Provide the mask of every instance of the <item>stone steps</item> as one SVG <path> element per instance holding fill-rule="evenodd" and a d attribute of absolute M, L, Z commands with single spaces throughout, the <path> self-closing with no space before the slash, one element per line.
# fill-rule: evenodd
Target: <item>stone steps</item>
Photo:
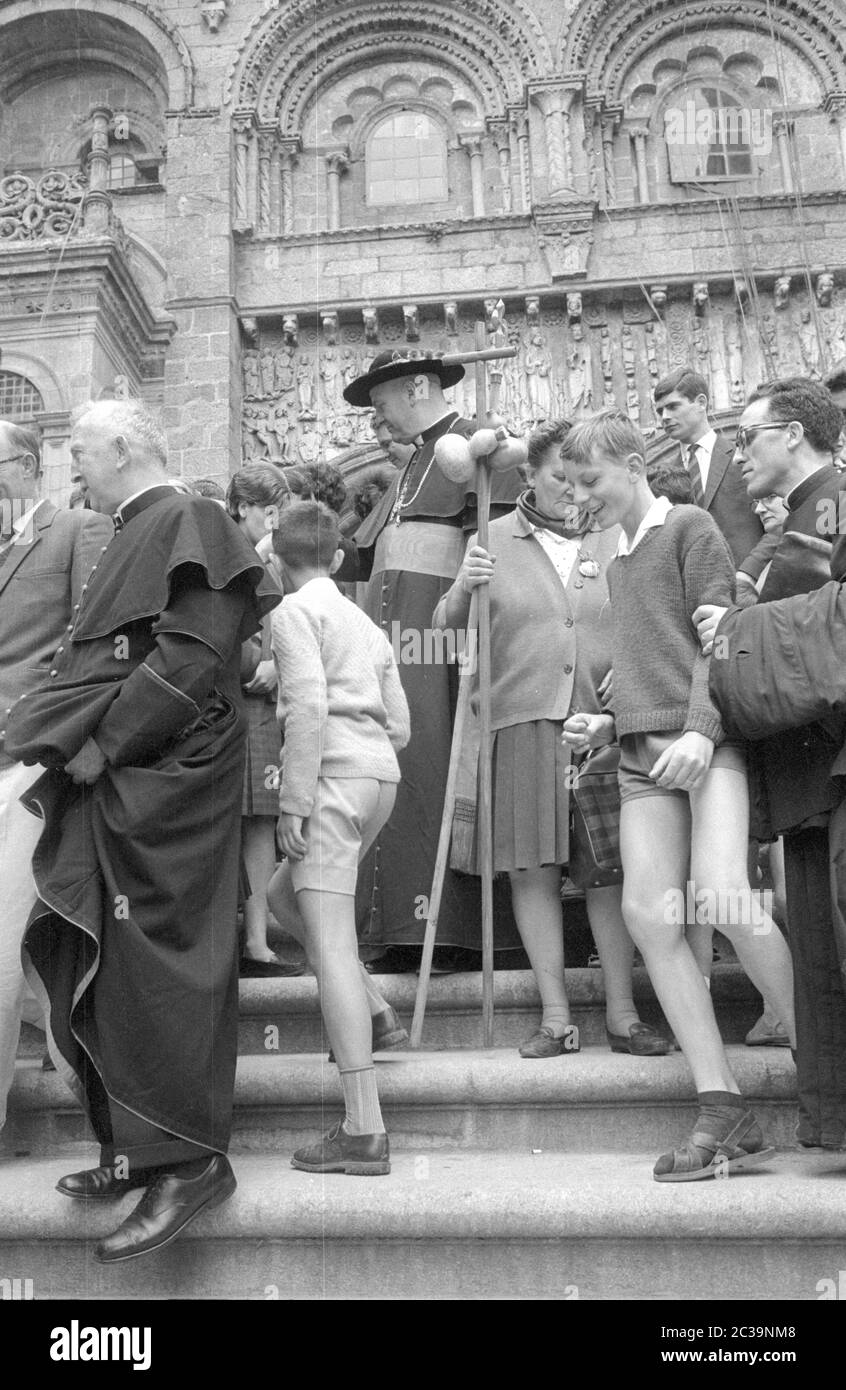
<path fill-rule="evenodd" d="M 244 1054 L 277 1050 L 286 1054 L 329 1050 L 320 1015 L 316 982 L 312 976 L 290 979 L 240 981 L 239 1053 Z M 427 1051 L 482 1048 L 482 980 L 479 972 L 431 977 L 422 1042 Z M 495 971 L 495 1046 L 516 1047 L 536 1030 L 540 1014 L 540 1001 L 531 971 Z M 761 999 L 737 963 L 719 963 L 713 969 L 712 990 L 717 1018 L 726 1042 L 740 1042 L 761 1012 Z M 578 968 L 567 971 L 568 996 L 583 1046 L 606 1045 L 603 977 L 600 969 Z M 373 976 L 377 986 L 410 1030 L 417 986 L 416 974 Z M 634 997 L 644 1020 L 658 1026 L 664 1021 L 644 968 L 634 970 Z"/>
<path fill-rule="evenodd" d="M 680 1053 L 648 1059 L 614 1054 L 605 1046 L 546 1060 L 524 1060 L 511 1049 L 380 1054 L 376 1070 L 386 1127 L 398 1152 L 566 1150 L 577 1153 L 660 1151 L 678 1141 L 695 1118 L 694 1089 L 689 1070 Z M 343 1111 L 338 1068 L 326 1062 L 324 1054 L 272 1055 L 240 1057 L 236 1076 L 233 1151 L 285 1154 L 323 1130 Z M 49 1155 L 57 1145 L 83 1141 L 89 1134 L 85 1118 L 57 1074 L 44 1074 L 36 1063 L 20 1061 L 11 1097 L 6 1142 L 13 1151 Z M 796 1121 L 794 1068 L 788 1049 L 729 1047 L 729 1053 L 740 1087 L 755 1108 L 771 1142 L 791 1145 Z"/>
<path fill-rule="evenodd" d="M 295 1173 L 284 1156 L 254 1155 L 233 1158 L 239 1188 L 229 1203 L 196 1219 L 185 1236 L 157 1254 L 108 1268 L 95 1263 L 90 1245 L 121 1222 L 138 1195 L 103 1204 L 71 1202 L 53 1190 L 68 1166 L 65 1158 L 0 1163 L 0 1250 L 5 1278 L 30 1279 L 33 1298 L 114 1299 L 458 1299 L 815 1300 L 819 1283 L 846 1267 L 846 1155 L 781 1151 L 760 1171 L 694 1184 L 657 1185 L 650 1175 L 655 1151 L 575 1153 L 562 1144 L 558 1153 L 395 1152 L 391 1176 L 369 1180 Z"/>

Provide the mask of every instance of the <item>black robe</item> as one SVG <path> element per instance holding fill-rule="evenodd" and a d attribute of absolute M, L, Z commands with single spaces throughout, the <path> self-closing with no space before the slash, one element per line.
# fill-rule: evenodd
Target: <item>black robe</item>
<path fill-rule="evenodd" d="M 46 822 L 32 865 L 39 895 L 25 940 L 32 980 L 48 1011 L 48 1028 L 59 1069 L 86 1109 L 105 1154 L 112 1142 L 109 1101 L 184 1141 L 222 1152 L 228 1145 L 237 1045 L 237 986 L 236 917 L 245 729 L 239 677 L 241 643 L 260 627 L 262 614 L 276 603 L 257 555 L 217 503 L 157 486 L 126 505 L 124 521 L 88 578 L 78 612 L 44 685 L 12 707 L 5 746 L 17 759 L 49 768 L 24 799 Z M 62 768 L 94 736 L 108 762 L 93 786 L 76 786 Z"/>
<path fill-rule="evenodd" d="M 448 480 L 434 461 L 435 442 L 450 431 L 469 438 L 477 426 L 452 412 L 423 432 L 417 452 L 355 534 L 356 556 L 351 564 L 348 558 L 336 578 L 369 580 L 363 608 L 387 635 L 394 649 L 411 716 L 411 739 L 398 756 L 401 774 L 393 813 L 359 868 L 356 911 L 360 940 L 367 945 L 419 945 L 423 940 L 442 817 L 458 685 L 458 666 L 440 659 L 441 649 L 432 638 L 432 615 L 443 594 L 449 590 L 462 563 L 466 539 L 477 527 L 474 487 Z M 438 944 L 481 949 L 480 880 L 446 869 L 438 921 Z M 512 510 L 524 486 L 516 469 L 491 475 L 491 516 Z M 501 948 L 519 946 L 506 882 L 495 884 L 496 945 Z"/>

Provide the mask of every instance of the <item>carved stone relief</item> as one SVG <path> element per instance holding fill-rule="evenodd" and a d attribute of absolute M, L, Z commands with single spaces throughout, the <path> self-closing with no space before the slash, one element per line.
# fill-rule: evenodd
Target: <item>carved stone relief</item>
<path fill-rule="evenodd" d="M 758 289 L 756 309 L 741 306 L 731 288 L 712 288 L 706 303 L 694 304 L 690 289 L 670 291 L 661 318 L 632 298 L 609 302 L 592 299 L 589 289 L 582 290 L 580 304 L 564 295 L 509 305 L 502 331 L 517 354 L 500 365 L 499 411 L 511 431 L 520 435 L 549 419 L 583 417 L 604 406 L 621 407 L 648 433 L 657 428 L 652 398 L 656 381 L 678 366 L 691 366 L 706 378 L 716 410 L 739 408 L 757 383 L 773 373 L 802 372 L 819 378 L 827 365 L 846 356 L 846 289 L 834 288 L 829 307 L 810 304 L 806 287 L 793 287 L 787 304 L 778 303 L 773 287 Z M 402 341 L 403 305 L 379 307 L 379 342 L 365 342 L 361 320 L 340 323 L 333 343 L 308 323 L 300 325 L 297 349 L 287 341 L 281 318 L 277 330 L 260 329 L 259 340 L 242 353 L 244 458 L 290 463 L 333 457 L 352 446 L 372 442 L 369 413 L 349 407 L 343 399 L 344 388 L 369 369 L 376 354 L 387 344 Z M 418 353 L 473 350 L 474 317 L 449 302 L 419 316 Z M 464 416 L 475 414 L 475 381 L 472 370 L 446 396 Z"/>

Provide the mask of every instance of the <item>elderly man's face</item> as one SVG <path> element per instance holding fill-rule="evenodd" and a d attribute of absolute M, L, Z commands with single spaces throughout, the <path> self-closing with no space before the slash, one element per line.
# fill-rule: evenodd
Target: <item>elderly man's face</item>
<path fill-rule="evenodd" d="M 11 442 L 8 426 L 0 423 L 0 502 L 4 501 L 13 508 L 33 496 L 35 483 L 35 460 L 32 455 L 23 453 L 19 446 L 15 447 Z"/>
<path fill-rule="evenodd" d="M 122 480 L 118 467 L 119 450 L 114 430 L 86 414 L 75 427 L 71 435 L 70 448 L 72 461 L 71 478 L 73 484 L 80 487 L 91 508 L 104 513 L 112 513 L 123 499 Z"/>
<path fill-rule="evenodd" d="M 374 412 L 372 423 L 375 434 L 384 425 L 393 439 L 400 443 L 410 443 L 420 431 L 420 422 L 413 391 L 413 377 L 405 376 L 382 382 L 373 387 L 370 394 Z"/>

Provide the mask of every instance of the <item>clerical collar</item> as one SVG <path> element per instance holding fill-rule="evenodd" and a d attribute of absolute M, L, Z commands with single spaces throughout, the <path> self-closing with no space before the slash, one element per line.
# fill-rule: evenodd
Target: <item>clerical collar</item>
<path fill-rule="evenodd" d="M 447 412 L 418 435 L 413 442 L 416 448 L 420 448 L 427 441 L 440 433 L 445 422 L 451 424 L 454 420 L 459 418 L 459 411 L 452 409 Z"/>
<path fill-rule="evenodd" d="M 794 511 L 812 496 L 817 487 L 827 481 L 828 474 L 833 471 L 833 464 L 826 464 L 806 477 L 792 489 L 788 493 L 783 500 L 788 511 Z"/>
<path fill-rule="evenodd" d="M 179 489 L 168 483 L 149 486 L 133 494 L 122 503 L 116 510 L 113 517 L 116 530 L 120 530 L 124 525 L 149 506 L 164 498 L 178 493 Z"/>

